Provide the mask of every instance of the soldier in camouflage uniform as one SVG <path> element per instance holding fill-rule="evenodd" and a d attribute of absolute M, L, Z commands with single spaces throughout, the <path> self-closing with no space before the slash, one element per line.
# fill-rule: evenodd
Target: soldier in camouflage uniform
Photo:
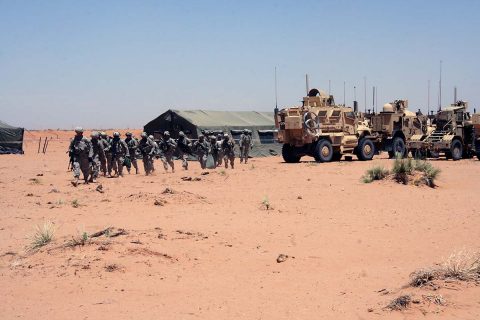
<path fill-rule="evenodd" d="M 249 131 L 248 129 L 244 129 L 242 134 L 241 134 L 239 142 L 240 150 L 240 163 L 245 162 L 246 165 L 247 163 L 250 149 L 253 147 L 251 136 L 249 135 Z"/>
<path fill-rule="evenodd" d="M 213 168 L 216 168 L 218 164 L 219 149 L 218 148 L 217 143 L 216 145 L 217 140 L 216 136 L 212 133 L 209 137 L 210 150 L 214 161 L 214 165 Z"/>
<path fill-rule="evenodd" d="M 155 148 L 154 141 L 148 138 L 147 134 L 144 131 L 141 135 L 141 140 L 140 138 L 138 149 L 139 149 L 142 156 L 142 159 L 144 167 L 145 173 L 147 176 L 152 173 L 153 159 L 153 158 L 155 154 Z"/>
<path fill-rule="evenodd" d="M 191 148 L 192 144 L 190 140 L 185 135 L 183 131 L 179 131 L 179 137 L 177 140 L 177 147 L 179 154 L 179 159 L 182 159 L 182 167 L 186 170 L 188 170 L 188 155 L 192 153 Z"/>
<path fill-rule="evenodd" d="M 111 177 L 112 165 L 112 155 L 110 150 L 111 146 L 111 143 L 112 139 L 105 132 L 101 132 L 102 143 L 104 147 L 105 158 L 105 162 L 103 163 L 102 164 L 102 172 L 103 170 L 105 176 L 107 176 L 107 172 L 109 177 Z"/>
<path fill-rule="evenodd" d="M 91 133 L 91 142 L 93 153 L 92 157 L 90 177 L 89 182 L 95 182 L 98 177 L 101 164 L 101 160 L 99 159 L 105 159 L 104 148 L 98 132 L 95 131 Z"/>
<path fill-rule="evenodd" d="M 225 168 L 228 168 L 228 163 L 230 160 L 230 165 L 233 170 L 234 168 L 234 161 L 235 157 L 234 148 L 234 143 L 227 134 L 224 134 L 224 139 L 221 146 L 224 156 Z"/>
<path fill-rule="evenodd" d="M 216 166 L 221 166 L 224 156 L 223 149 L 222 151 L 223 134 L 218 134 L 215 143 L 218 154 L 217 157 L 217 162 Z"/>
<path fill-rule="evenodd" d="M 136 151 L 138 147 L 138 141 L 134 138 L 132 133 L 128 132 L 127 131 L 125 141 L 128 147 L 130 156 L 131 165 L 135 168 L 136 174 L 138 174 L 138 166 L 136 156 Z M 132 166 L 127 166 L 127 170 L 130 175 L 130 171 L 131 167 Z"/>
<path fill-rule="evenodd" d="M 124 140 L 120 139 L 120 132 L 114 132 L 113 137 L 111 144 L 110 150 L 112 154 L 112 168 L 115 172 L 115 176 L 123 177 L 123 168 L 125 157 L 129 157 L 129 152 L 128 147 Z"/>
<path fill-rule="evenodd" d="M 202 169 L 206 169 L 207 158 L 210 151 L 210 147 L 208 142 L 205 139 L 204 135 L 200 135 L 198 140 L 194 143 L 193 148 L 197 156 Z"/>
<path fill-rule="evenodd" d="M 90 171 L 90 162 L 92 161 L 93 151 L 91 143 L 87 138 L 83 137 L 83 128 L 79 127 L 75 127 L 75 132 L 76 134 L 74 138 L 71 142 L 68 151 L 73 161 L 72 168 L 73 166 L 74 179 L 71 183 L 75 186 L 78 186 L 78 181 L 80 176 L 80 172 L 82 172 L 85 184 L 88 184 L 89 175 Z"/>
<path fill-rule="evenodd" d="M 174 167 L 173 156 L 177 146 L 176 142 L 170 137 L 170 133 L 167 131 L 165 131 L 163 137 L 160 142 L 159 145 L 160 150 L 161 154 L 161 160 L 163 163 L 165 171 L 168 172 L 168 165 L 170 165 L 172 169 L 172 172 L 174 172 Z"/>

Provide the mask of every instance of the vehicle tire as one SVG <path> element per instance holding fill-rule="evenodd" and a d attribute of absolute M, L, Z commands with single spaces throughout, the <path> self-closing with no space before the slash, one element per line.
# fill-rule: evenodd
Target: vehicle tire
<path fill-rule="evenodd" d="M 389 159 L 393 159 L 395 156 L 394 152 L 392 151 L 388 151 L 388 153 Z"/>
<path fill-rule="evenodd" d="M 456 161 L 462 159 L 463 151 L 463 147 L 461 141 L 457 139 L 454 139 L 452 142 L 450 149 L 451 154 L 453 161 Z"/>
<path fill-rule="evenodd" d="M 362 161 L 371 160 L 373 157 L 375 153 L 375 147 L 373 143 L 370 139 L 366 138 L 362 138 L 359 142 L 357 148 L 357 155 L 358 159 Z"/>
<path fill-rule="evenodd" d="M 393 156 L 395 157 L 398 155 L 396 154 L 401 154 L 401 157 L 404 158 L 407 156 L 407 152 L 405 144 L 405 141 L 400 137 L 395 137 L 393 140 L 392 146 L 393 150 Z"/>
<path fill-rule="evenodd" d="M 314 157 L 317 161 L 322 162 L 328 162 L 332 161 L 333 155 L 333 148 L 330 142 L 331 141 L 329 141 L 325 139 L 321 139 L 317 144 L 314 151 L 315 157 Z"/>
<path fill-rule="evenodd" d="M 478 160 L 480 160 L 480 152 L 477 152 L 476 155 Z"/>
<path fill-rule="evenodd" d="M 288 144 L 284 144 L 282 148 L 282 156 L 285 162 L 288 163 L 298 163 L 300 160 L 301 156 L 298 155 L 295 150 L 295 147 L 291 146 Z"/>

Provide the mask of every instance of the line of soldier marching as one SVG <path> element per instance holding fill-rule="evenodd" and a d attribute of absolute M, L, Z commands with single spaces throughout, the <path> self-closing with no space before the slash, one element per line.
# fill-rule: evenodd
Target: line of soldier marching
<path fill-rule="evenodd" d="M 145 175 L 150 175 L 155 171 L 154 159 L 160 159 L 166 172 L 170 167 L 173 173 L 175 169 L 174 156 L 181 160 L 183 169 L 188 171 L 188 164 L 189 156 L 193 156 L 198 159 L 201 169 L 213 169 L 224 164 L 225 168 L 234 168 L 235 152 L 235 140 L 226 133 L 215 135 L 207 132 L 199 136 L 197 141 L 193 141 L 186 136 L 184 132 L 180 131 L 178 139 L 174 140 L 166 130 L 160 140 L 156 141 L 153 136 L 143 132 L 139 140 L 130 132 L 125 133 L 125 139 L 122 139 L 119 132 L 114 132 L 111 138 L 107 133 L 94 131 L 90 134 L 90 139 L 84 137 L 84 129 L 78 126 L 75 130 L 75 137 L 71 140 L 68 150 L 70 159 L 69 168 L 73 171 L 74 179 L 71 183 L 76 187 L 79 183 L 81 173 L 85 183 L 96 182 L 101 173 L 106 177 L 123 177 L 124 166 L 130 174 L 133 165 L 136 174 L 140 173 L 137 159 L 142 159 Z M 250 150 L 253 146 L 250 130 L 244 129 L 239 139 L 240 155 L 240 163 L 247 163 Z"/>

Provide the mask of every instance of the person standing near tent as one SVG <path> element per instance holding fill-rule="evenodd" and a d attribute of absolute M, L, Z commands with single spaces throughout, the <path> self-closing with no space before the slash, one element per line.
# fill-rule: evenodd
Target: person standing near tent
<path fill-rule="evenodd" d="M 172 167 L 172 172 L 174 172 L 174 167 L 173 156 L 176 149 L 177 145 L 173 138 L 170 137 L 170 133 L 166 130 L 163 135 L 163 137 L 160 141 L 159 146 L 161 154 L 161 160 L 164 166 L 165 171 L 168 172 L 168 166 Z"/>
<path fill-rule="evenodd" d="M 223 136 L 223 134 L 218 134 L 215 142 L 216 148 L 218 151 L 217 159 L 217 163 L 216 165 L 217 167 L 222 165 L 222 163 L 224 155 L 222 148 Z"/>
<path fill-rule="evenodd" d="M 76 187 L 78 183 L 81 171 L 82 172 L 85 184 L 88 184 L 88 182 L 90 171 L 90 162 L 92 162 L 93 152 L 92 146 L 90 140 L 89 140 L 83 136 L 83 127 L 76 127 L 75 130 L 76 135 L 70 144 L 68 152 L 71 157 L 73 161 L 73 167 L 74 179 L 71 183 Z"/>
<path fill-rule="evenodd" d="M 112 155 L 111 160 L 112 164 L 112 168 L 115 172 L 115 177 L 123 177 L 123 169 L 125 158 L 129 158 L 129 152 L 128 147 L 124 140 L 120 139 L 120 132 L 114 132 L 110 150 Z"/>
<path fill-rule="evenodd" d="M 142 156 L 143 165 L 144 165 L 145 174 L 148 176 L 152 172 L 153 158 L 155 154 L 155 148 L 154 141 L 149 139 L 147 135 L 144 131 L 141 135 L 141 140 L 140 138 L 138 149 L 139 149 Z"/>
<path fill-rule="evenodd" d="M 185 135 L 183 131 L 179 131 L 179 137 L 176 142 L 178 151 L 179 151 L 179 157 L 182 161 L 182 167 L 186 170 L 188 170 L 188 155 L 192 153 L 191 150 L 192 143 L 191 142 Z"/>
<path fill-rule="evenodd" d="M 138 174 L 138 166 L 136 156 L 136 151 L 138 147 L 138 141 L 134 138 L 132 133 L 127 131 L 126 136 L 125 142 L 127 145 L 129 150 L 130 158 L 131 165 L 135 168 L 135 174 Z M 132 166 L 127 166 L 127 170 L 130 175 L 130 171 L 131 167 Z"/>
<path fill-rule="evenodd" d="M 250 149 L 253 147 L 252 140 L 248 129 L 244 129 L 242 134 L 241 135 L 239 140 L 240 152 L 240 163 L 245 162 L 246 165 L 247 163 Z"/>
<path fill-rule="evenodd" d="M 101 163 L 104 176 L 107 176 L 107 172 L 109 177 L 111 176 L 112 166 L 111 167 L 112 159 L 112 155 L 110 150 L 111 146 L 111 137 L 108 136 L 106 132 L 101 132 L 101 137 L 104 148 L 105 157 L 104 162 Z"/>
<path fill-rule="evenodd" d="M 103 144 L 100 138 L 100 136 L 98 132 L 94 131 L 91 134 L 91 142 L 93 153 L 92 158 L 90 175 L 89 182 L 95 182 L 98 177 L 100 169 L 101 163 L 100 159 L 105 157 Z"/>
<path fill-rule="evenodd" d="M 217 143 L 216 145 L 217 140 L 216 136 L 212 133 L 209 137 L 209 142 L 211 150 L 211 154 L 213 158 L 213 163 L 211 167 L 211 169 L 215 169 L 217 167 L 218 163 L 219 149 Z"/>
<path fill-rule="evenodd" d="M 230 160 L 230 165 L 233 170 L 234 168 L 234 161 L 235 157 L 234 148 L 234 143 L 230 138 L 228 134 L 225 134 L 221 146 L 222 151 L 224 156 L 225 168 L 228 168 L 228 164 Z"/>
<path fill-rule="evenodd" d="M 205 136 L 204 135 L 200 135 L 197 141 L 194 143 L 193 148 L 198 158 L 199 164 L 200 162 L 201 169 L 206 169 L 208 155 L 210 151 L 210 147 L 208 142 L 205 140 Z"/>

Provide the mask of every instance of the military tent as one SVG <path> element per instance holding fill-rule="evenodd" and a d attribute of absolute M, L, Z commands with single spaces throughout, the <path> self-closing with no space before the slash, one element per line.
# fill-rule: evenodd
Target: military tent
<path fill-rule="evenodd" d="M 237 144 L 243 129 L 248 129 L 251 133 L 254 146 L 250 153 L 251 156 L 258 157 L 263 156 L 276 155 L 281 152 L 281 147 L 275 140 L 274 112 L 242 111 L 222 111 L 200 110 L 171 110 L 165 112 L 144 126 L 144 131 L 155 136 L 157 138 L 165 131 L 169 131 L 174 139 L 178 137 L 178 132 L 182 131 L 191 139 L 195 140 L 202 132 L 227 133 L 235 140 Z"/>
<path fill-rule="evenodd" d="M 5 154 L 16 153 L 23 154 L 23 142 L 24 128 L 14 127 L 4 122 L 0 121 L 0 154 Z"/>

